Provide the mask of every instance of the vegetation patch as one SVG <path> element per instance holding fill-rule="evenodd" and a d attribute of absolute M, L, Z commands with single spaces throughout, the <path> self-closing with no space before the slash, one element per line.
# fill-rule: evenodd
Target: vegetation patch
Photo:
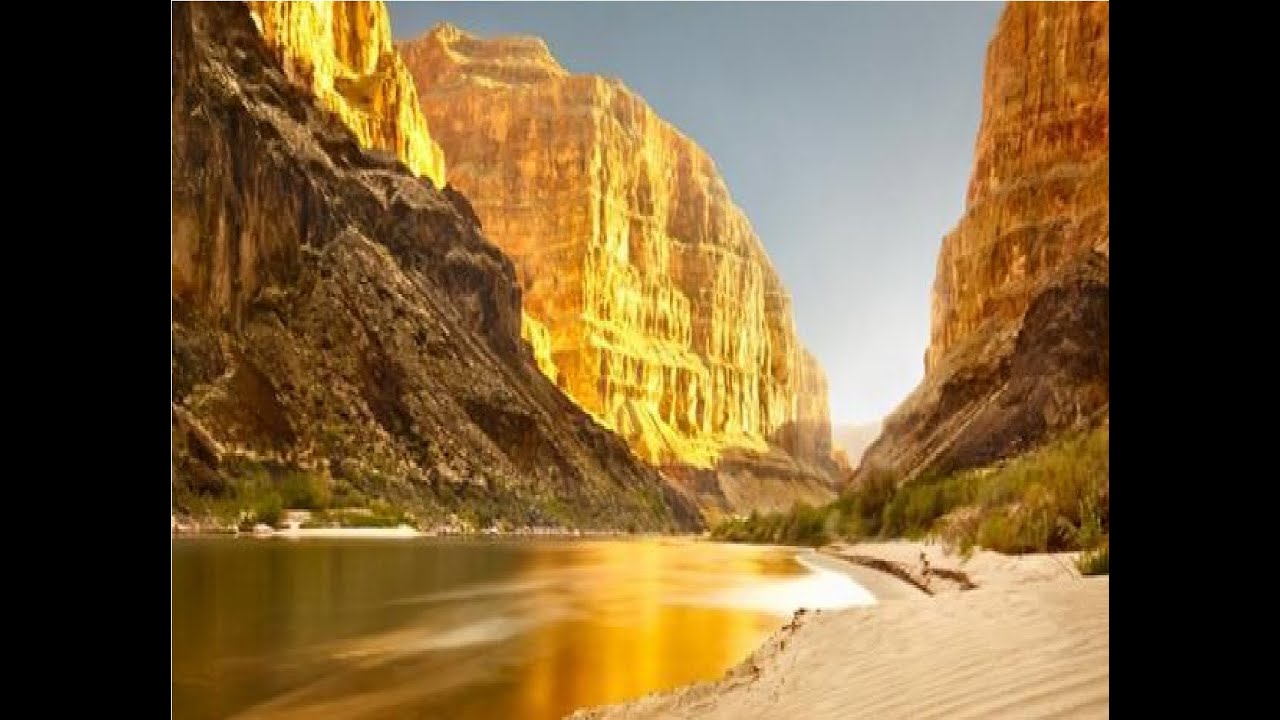
<path fill-rule="evenodd" d="M 416 526 L 414 517 L 386 502 L 374 500 L 365 507 L 340 507 L 314 512 L 309 520 L 302 525 L 303 528 L 327 528 L 331 527 L 350 528 L 394 528 L 403 525 Z"/>
<path fill-rule="evenodd" d="M 277 527 L 283 521 L 285 510 L 308 510 L 313 512 L 307 527 L 329 527 L 336 523 L 341 527 L 395 527 L 403 522 L 413 524 L 413 520 L 401 510 L 384 501 L 370 500 L 367 495 L 348 479 L 335 479 L 322 470 L 312 470 L 273 461 L 262 461 L 239 457 L 226 458 L 213 483 L 196 473 L 181 473 L 174 485 L 174 506 L 179 512 L 201 518 L 206 518 L 247 531 L 259 523 Z M 378 482 L 377 478 L 365 482 Z"/>
<path fill-rule="evenodd" d="M 1105 542 L 1095 550 L 1084 552 L 1078 559 L 1076 565 L 1081 574 L 1086 576 L 1101 575 L 1109 575 L 1109 543 Z"/>
<path fill-rule="evenodd" d="M 968 553 L 976 546 L 1006 553 L 1101 549 L 1101 564 L 1105 573 L 1109 517 L 1109 428 L 1101 428 L 1068 437 L 991 468 L 967 471 L 944 477 L 922 477 L 904 484 L 888 473 L 874 474 L 861 486 L 823 507 L 800 505 L 785 513 L 757 514 L 720 523 L 712 530 L 712 538 L 728 541 L 818 546 L 841 539 L 936 537 Z"/>

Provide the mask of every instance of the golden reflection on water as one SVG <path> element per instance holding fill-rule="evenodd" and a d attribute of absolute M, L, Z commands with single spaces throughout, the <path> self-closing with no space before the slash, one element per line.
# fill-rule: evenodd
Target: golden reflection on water
<path fill-rule="evenodd" d="M 558 718 L 578 707 L 616 702 L 694 681 L 719 677 L 784 622 L 783 616 L 725 602 L 737 588 L 787 588 L 807 572 L 786 551 L 677 540 L 507 542 L 503 541 L 283 541 L 245 540 L 177 540 L 174 553 L 174 714 L 176 718 L 252 717 L 325 718 Z"/>
<path fill-rule="evenodd" d="M 781 622 L 777 618 L 754 613 L 669 605 L 665 600 L 678 598 L 682 592 L 713 589 L 722 581 L 762 574 L 758 556 L 743 553 L 701 552 L 704 548 L 684 548 L 695 556 L 681 559 L 687 564 L 718 562 L 715 575 L 700 582 L 691 576 L 678 580 L 671 571 L 673 548 L 654 542 L 600 544 L 590 548 L 594 566 L 600 568 L 599 582 L 586 585 L 574 601 L 582 606 L 598 608 L 600 614 L 587 620 L 547 624 L 532 633 L 528 642 L 553 661 L 532 663 L 521 686 L 520 717 L 558 717 L 565 709 L 619 701 L 694 680 L 715 678 L 748 654 Z M 535 563 L 555 562 L 551 555 L 540 555 Z M 552 595 L 541 595 L 542 602 L 556 602 Z"/>

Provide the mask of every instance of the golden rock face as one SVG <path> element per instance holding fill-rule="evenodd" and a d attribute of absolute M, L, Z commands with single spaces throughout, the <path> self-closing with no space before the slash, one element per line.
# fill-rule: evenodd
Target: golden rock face
<path fill-rule="evenodd" d="M 431 129 L 450 160 L 450 182 L 469 197 L 488 235 L 514 260 L 523 290 L 528 332 L 544 367 L 554 364 L 558 384 L 585 409 L 626 438 L 636 452 L 653 463 L 711 468 L 729 447 L 762 453 L 780 447 L 797 459 L 829 463 L 830 445 L 826 379 L 820 366 L 796 339 L 789 297 L 744 214 L 734 204 L 710 157 L 617 80 L 565 72 L 540 39 L 525 37 L 478 39 L 447 23 L 398 48 L 416 82 Z"/>
<path fill-rule="evenodd" d="M 431 135 L 420 110 L 416 89 L 403 63 L 392 46 L 389 17 L 383 2 L 253 2 L 248 2 L 262 36 L 277 54 L 290 78 L 309 87 L 323 106 L 337 114 L 364 146 L 394 154 L 415 174 L 430 179 L 438 189 L 445 185 L 445 157 Z"/>
<path fill-rule="evenodd" d="M 521 336 L 529 345 L 539 368 L 543 373 L 554 382 L 558 380 L 559 372 L 554 362 L 551 349 L 552 345 L 550 332 L 544 325 L 526 312 L 522 312 Z"/>
<path fill-rule="evenodd" d="M 1105 2 L 1009 3 L 1001 18 L 987 52 L 982 115 L 964 218 L 942 243 L 933 293 L 931 342 L 926 355 L 926 372 L 990 318 L 1003 323 L 1025 314 L 1035 289 L 1087 246 L 1109 252 L 1109 8 Z"/>

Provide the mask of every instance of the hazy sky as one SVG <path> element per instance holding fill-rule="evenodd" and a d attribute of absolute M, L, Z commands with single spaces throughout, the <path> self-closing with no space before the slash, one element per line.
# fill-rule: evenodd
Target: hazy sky
<path fill-rule="evenodd" d="M 393 35 L 398 39 L 412 39 L 443 19 L 481 36 L 517 33 L 541 36 L 568 71 L 616 76 L 714 157 L 736 203 L 746 212 L 792 295 L 800 336 L 825 367 L 829 380 L 832 419 L 836 423 L 870 421 L 891 412 L 921 379 L 928 336 L 930 293 L 940 239 L 960 218 L 979 116 L 984 52 L 1003 4 L 980 2 L 714 3 L 562 3 L 390 2 Z"/>

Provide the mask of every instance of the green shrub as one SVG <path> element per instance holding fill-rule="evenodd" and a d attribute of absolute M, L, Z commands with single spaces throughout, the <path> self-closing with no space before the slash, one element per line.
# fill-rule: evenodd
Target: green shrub
<path fill-rule="evenodd" d="M 733 542 L 819 546 L 827 543 L 836 537 L 835 532 L 843 522 L 840 510 L 831 506 L 815 507 L 800 503 L 785 513 L 753 514 L 746 518 L 727 520 L 714 527 L 711 534 L 713 538 Z"/>
<path fill-rule="evenodd" d="M 321 510 L 330 506 L 332 495 L 328 482 L 323 476 L 313 473 L 291 472 L 284 475 L 279 481 L 280 495 L 285 507 L 298 509 Z"/>
<path fill-rule="evenodd" d="M 329 507 L 364 507 L 368 502 L 366 497 L 347 480 L 335 480 L 330 489 Z"/>
<path fill-rule="evenodd" d="M 1042 514 L 1030 512 L 1004 512 L 998 511 L 982 520 L 977 532 L 976 544 L 984 548 L 1004 553 L 1015 554 L 1034 552 L 1043 552 L 1048 549 L 1048 524 Z"/>
<path fill-rule="evenodd" d="M 254 525 L 261 523 L 274 527 L 282 520 L 284 507 L 280 495 L 275 492 L 267 492 L 257 497 L 243 516 L 239 523 L 240 529 L 247 531 L 252 529 Z"/>
<path fill-rule="evenodd" d="M 1103 575 L 1109 575 L 1109 542 L 1104 542 L 1096 549 L 1082 553 L 1075 563 L 1081 574 L 1086 576 Z"/>

